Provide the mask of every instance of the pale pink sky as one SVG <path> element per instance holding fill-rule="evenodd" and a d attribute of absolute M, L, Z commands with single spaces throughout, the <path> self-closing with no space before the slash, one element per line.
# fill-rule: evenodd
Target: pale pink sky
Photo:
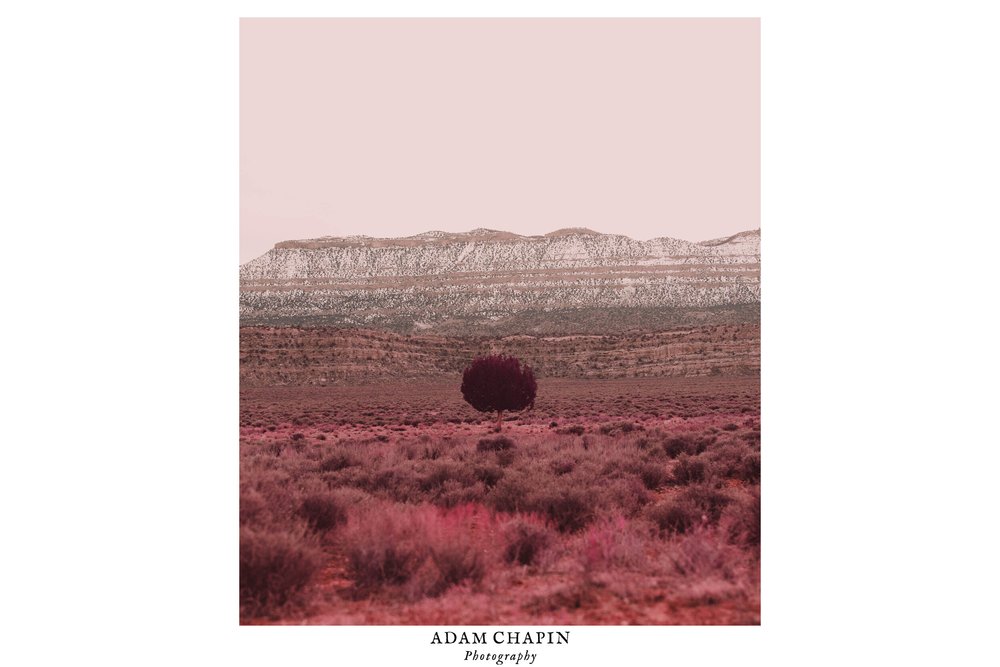
<path fill-rule="evenodd" d="M 759 20 L 755 19 L 242 19 L 240 37 L 241 263 L 265 253 L 276 241 L 331 235 L 405 236 L 429 230 L 460 231 L 484 227 L 535 235 L 574 225 L 646 239 L 661 236 L 702 240 L 760 227 L 760 115 Z"/>

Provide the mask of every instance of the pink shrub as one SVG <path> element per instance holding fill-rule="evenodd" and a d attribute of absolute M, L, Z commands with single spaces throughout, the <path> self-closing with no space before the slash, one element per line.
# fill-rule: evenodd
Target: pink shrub
<path fill-rule="evenodd" d="M 682 534 L 689 531 L 701 522 L 702 511 L 690 501 L 675 498 L 660 502 L 647 509 L 647 516 L 663 534 L 678 533 Z"/>
<path fill-rule="evenodd" d="M 493 527 L 493 519 L 480 505 L 466 504 L 449 510 L 424 514 L 423 518 L 428 554 L 437 571 L 437 577 L 422 592 L 427 595 L 437 595 L 451 586 L 468 582 L 473 583 L 480 581 L 486 572 L 491 558 L 487 541 L 487 532 Z"/>
<path fill-rule="evenodd" d="M 747 554 L 736 546 L 729 544 L 717 530 L 702 528 L 695 530 L 671 543 L 669 557 L 676 574 L 689 579 L 719 579 L 732 581 L 746 577 L 750 571 Z"/>
<path fill-rule="evenodd" d="M 705 461 L 698 457 L 692 457 L 685 455 L 681 455 L 678 459 L 673 469 L 672 478 L 674 483 L 680 485 L 685 485 L 703 481 L 705 479 L 707 467 Z"/>
<path fill-rule="evenodd" d="M 412 512 L 400 510 L 388 505 L 380 504 L 374 508 L 351 517 L 341 535 L 348 560 L 348 572 L 360 594 L 364 595 L 383 585 L 398 585 L 408 581 L 426 557 L 424 546 L 419 539 L 418 528 L 411 516 Z"/>
<path fill-rule="evenodd" d="M 587 528 L 580 538 L 580 559 L 584 567 L 584 571 L 589 573 L 617 568 L 625 568 L 629 569 L 637 567 L 644 561 L 644 552 L 645 536 L 640 533 L 633 524 L 620 515 L 598 521 Z"/>
<path fill-rule="evenodd" d="M 726 506 L 733 502 L 733 497 L 726 492 L 706 484 L 688 486 L 679 496 L 680 501 L 689 502 L 699 509 L 708 522 L 714 524 L 718 522 Z"/>
<path fill-rule="evenodd" d="M 750 547 L 759 557 L 761 525 L 761 507 L 759 490 L 740 496 L 730 505 L 724 509 L 721 524 L 725 529 L 730 540 L 735 544 Z"/>
<path fill-rule="evenodd" d="M 322 554 L 306 536 L 293 531 L 261 530 L 244 527 L 240 531 L 240 595 L 241 615 L 250 617 L 274 611 L 298 598 L 322 565 Z"/>
<path fill-rule="evenodd" d="M 239 510 L 240 524 L 259 523 L 266 514 L 267 509 L 265 500 L 262 494 L 251 489 L 240 493 L 239 502 Z"/>
<path fill-rule="evenodd" d="M 551 528 L 539 517 L 532 515 L 520 515 L 509 522 L 504 529 L 504 559 L 509 563 L 516 563 L 522 565 L 531 565 L 537 563 L 541 553 L 555 541 L 555 537 Z"/>
<path fill-rule="evenodd" d="M 337 494 L 328 492 L 324 493 L 313 493 L 305 496 L 302 500 L 299 510 L 299 515 L 309 524 L 310 528 L 319 532 L 330 530 L 336 526 L 345 522 L 347 518 L 347 512 L 345 504 Z"/>
<path fill-rule="evenodd" d="M 379 503 L 352 517 L 343 533 L 343 544 L 348 557 L 348 570 L 359 594 L 367 595 L 382 587 L 408 585 L 407 592 L 411 597 L 434 596 L 457 584 L 478 582 L 482 579 L 494 558 L 490 534 L 495 528 L 495 520 L 481 505 L 467 504 L 444 510 L 431 506 L 415 506 Z"/>

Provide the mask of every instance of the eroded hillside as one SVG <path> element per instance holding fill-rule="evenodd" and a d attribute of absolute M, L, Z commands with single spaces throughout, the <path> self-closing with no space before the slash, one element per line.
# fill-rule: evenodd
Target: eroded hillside
<path fill-rule="evenodd" d="M 488 229 L 459 234 L 432 232 L 401 239 L 375 239 L 367 237 L 327 238 L 281 242 L 264 255 L 241 266 L 240 312 L 242 325 L 315 325 L 380 328 L 400 332 L 475 333 L 484 326 L 496 333 L 592 332 L 592 321 L 579 313 L 613 313 L 610 332 L 623 331 L 616 323 L 634 321 L 639 329 L 656 329 L 675 324 L 696 324 L 699 317 L 722 315 L 712 323 L 754 320 L 759 301 L 759 230 L 696 244 L 666 237 L 644 241 L 582 229 L 568 229 L 541 236 L 522 236 Z"/>
<path fill-rule="evenodd" d="M 403 378 L 457 377 L 473 356 L 491 352 L 513 354 L 531 365 L 539 377 L 606 378 L 755 374 L 759 372 L 759 325 L 745 323 L 719 326 L 684 327 L 650 333 L 623 335 L 508 336 L 493 338 L 449 337 L 434 335 L 402 335 L 386 331 L 326 328 L 272 327 L 245 327 L 240 330 L 240 386 L 341 384 Z"/>

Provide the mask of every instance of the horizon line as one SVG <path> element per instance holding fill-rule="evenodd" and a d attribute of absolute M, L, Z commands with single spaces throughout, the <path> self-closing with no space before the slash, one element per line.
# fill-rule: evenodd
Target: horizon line
<path fill-rule="evenodd" d="M 499 229 L 478 227 L 462 232 L 449 232 L 441 230 L 433 229 L 406 236 L 380 237 L 364 235 L 356 235 L 340 236 L 328 235 L 317 237 L 294 239 L 286 239 L 275 243 L 264 253 L 240 263 L 242 266 L 262 257 L 282 244 L 289 243 L 330 240 L 369 239 L 375 241 L 386 241 L 415 239 L 430 234 L 439 234 L 447 236 L 458 236 L 488 233 L 496 233 L 508 235 L 524 239 L 540 239 L 552 236 L 564 231 L 567 236 L 574 232 L 585 233 L 602 236 L 620 236 L 641 242 L 646 242 L 659 239 L 665 239 L 676 240 L 699 245 L 715 241 L 726 242 L 740 235 L 762 231 L 760 227 L 743 230 L 729 235 L 696 241 L 670 236 L 656 236 L 644 241 L 624 234 L 611 232 L 602 232 L 586 227 L 562 227 L 543 234 L 531 235 L 525 235 Z"/>

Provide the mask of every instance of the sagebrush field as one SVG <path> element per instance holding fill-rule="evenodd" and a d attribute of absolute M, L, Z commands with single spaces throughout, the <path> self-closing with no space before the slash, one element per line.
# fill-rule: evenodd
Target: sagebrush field
<path fill-rule="evenodd" d="M 461 400 L 459 376 L 388 381 L 350 386 L 244 386 L 241 390 L 240 467 L 240 609 L 242 623 L 387 624 L 758 624 L 760 616 L 760 441 L 759 375 L 609 379 L 540 379 L 534 409 L 505 417 L 502 433 L 494 432 L 495 417 L 477 412 Z"/>

